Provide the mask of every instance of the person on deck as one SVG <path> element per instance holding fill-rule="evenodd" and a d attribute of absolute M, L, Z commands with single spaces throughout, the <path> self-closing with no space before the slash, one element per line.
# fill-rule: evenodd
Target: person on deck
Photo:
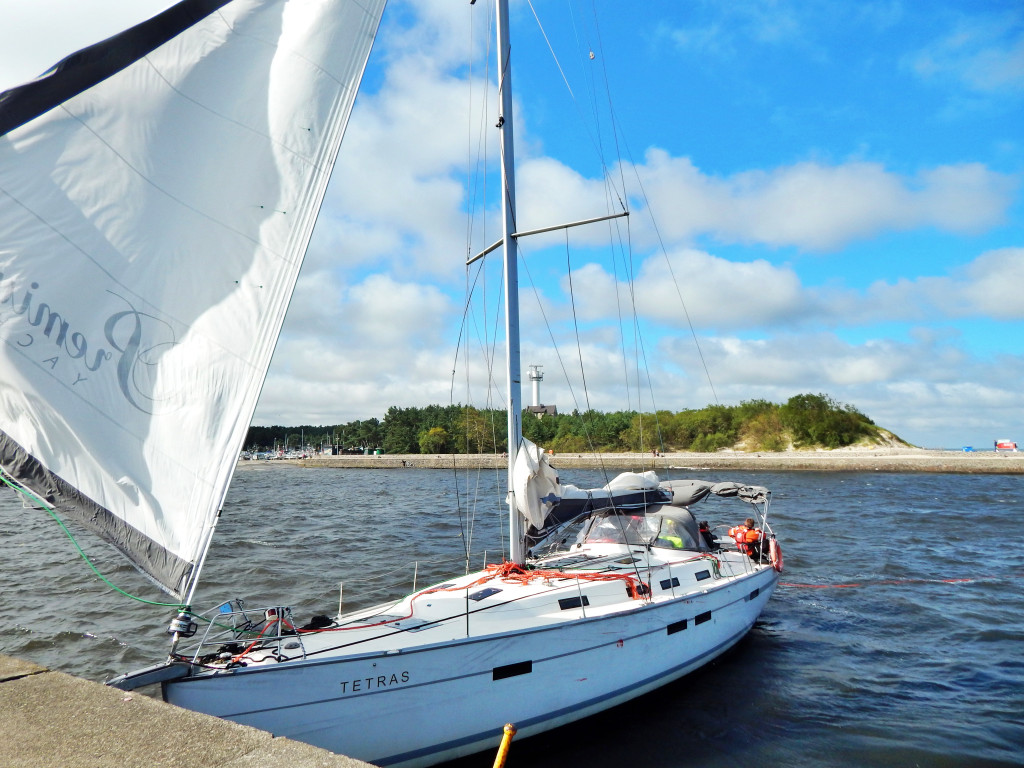
<path fill-rule="evenodd" d="M 729 530 L 729 535 L 736 542 L 738 549 L 746 554 L 757 562 L 761 562 L 761 541 L 763 537 L 762 531 L 756 527 L 756 524 L 753 518 L 747 518 L 743 525 L 734 527 Z"/>

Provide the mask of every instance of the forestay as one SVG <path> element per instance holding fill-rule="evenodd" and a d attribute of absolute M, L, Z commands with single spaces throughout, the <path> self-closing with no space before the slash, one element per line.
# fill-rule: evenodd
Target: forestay
<path fill-rule="evenodd" d="M 183 596 L 206 549 L 260 391 L 382 12 L 384 0 L 185 0 L 143 24 L 71 56 L 43 77 L 0 95 L 0 457 L 4 469 L 64 513 L 98 532 L 168 590 Z"/>

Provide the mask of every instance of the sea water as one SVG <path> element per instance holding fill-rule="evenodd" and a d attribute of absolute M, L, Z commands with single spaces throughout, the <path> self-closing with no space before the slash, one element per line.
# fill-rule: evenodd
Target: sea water
<path fill-rule="evenodd" d="M 785 567 L 780 586 L 754 629 L 734 650 L 702 670 L 647 696 L 547 734 L 512 742 L 509 766 L 651 766 L 1002 766 L 1024 765 L 1024 488 L 1018 476 L 858 473 L 705 473 L 679 470 L 673 476 L 763 484 L 774 492 L 769 520 L 783 545 Z M 288 605 L 302 622 L 314 614 L 368 605 L 499 559 L 507 538 L 501 474 L 492 470 L 460 474 L 422 469 L 307 469 L 271 462 L 241 464 L 232 485 L 195 603 L 197 611 L 240 596 L 251 606 Z M 0 560 L 4 581 L 0 614 L 0 651 L 96 681 L 161 660 L 169 647 L 164 630 L 172 609 L 134 601 L 110 589 L 89 570 L 58 526 L 43 512 L 24 508 L 11 492 L 0 493 Z M 167 599 L 109 548 L 86 534 L 75 534 L 101 573 L 128 592 L 158 603 Z M 728 526 L 746 517 L 744 505 L 717 500 L 694 506 L 697 517 Z M 589 488 L 606 482 L 600 471 L 564 471 L 562 481 Z M 486 764 L 479 756 L 452 764 L 461 768 Z M 496 723 L 495 747 L 503 724 Z"/>

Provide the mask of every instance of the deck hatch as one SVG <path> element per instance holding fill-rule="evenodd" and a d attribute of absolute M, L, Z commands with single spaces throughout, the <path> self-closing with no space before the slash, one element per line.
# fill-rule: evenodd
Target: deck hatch
<path fill-rule="evenodd" d="M 502 589 L 493 587 L 489 587 L 468 595 L 468 600 L 479 601 L 488 597 L 501 592 Z"/>
<path fill-rule="evenodd" d="M 370 626 L 386 624 L 391 628 L 398 630 L 414 632 L 435 626 L 437 622 L 427 621 L 423 619 L 393 614 L 376 614 L 350 623 L 350 625 L 364 624 Z"/>
<path fill-rule="evenodd" d="M 674 587 L 680 587 L 680 582 L 677 576 L 670 579 L 661 580 L 660 585 L 662 590 L 668 590 Z"/>
<path fill-rule="evenodd" d="M 592 555 L 576 555 L 572 556 L 556 559 L 545 562 L 545 566 L 556 567 L 560 569 L 571 568 L 595 559 Z"/>
<path fill-rule="evenodd" d="M 566 610 L 588 606 L 590 605 L 588 596 L 584 595 L 582 596 L 578 596 L 559 599 L 558 603 L 561 610 Z"/>
<path fill-rule="evenodd" d="M 670 635 L 685 630 L 687 627 L 687 621 L 686 619 L 673 623 L 667 626 L 667 634 Z"/>
<path fill-rule="evenodd" d="M 492 679 L 495 681 L 525 674 L 532 673 L 532 660 L 530 660 L 493 668 L 492 675 Z"/>
<path fill-rule="evenodd" d="M 706 622 L 711 620 L 711 611 L 707 611 L 694 617 L 694 622 L 695 626 Z"/>
<path fill-rule="evenodd" d="M 695 573 L 695 577 L 697 581 L 702 581 L 711 578 L 710 570 L 702 570 L 704 571 L 699 571 Z"/>

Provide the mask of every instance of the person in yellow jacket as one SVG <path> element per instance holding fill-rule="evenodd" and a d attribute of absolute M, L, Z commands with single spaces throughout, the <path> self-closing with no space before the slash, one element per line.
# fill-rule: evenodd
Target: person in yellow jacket
<path fill-rule="evenodd" d="M 756 524 L 753 518 L 747 518 L 743 525 L 734 527 L 729 530 L 729 535 L 736 543 L 739 550 L 759 562 L 761 561 L 761 543 L 763 536 L 762 531 L 756 527 Z"/>

